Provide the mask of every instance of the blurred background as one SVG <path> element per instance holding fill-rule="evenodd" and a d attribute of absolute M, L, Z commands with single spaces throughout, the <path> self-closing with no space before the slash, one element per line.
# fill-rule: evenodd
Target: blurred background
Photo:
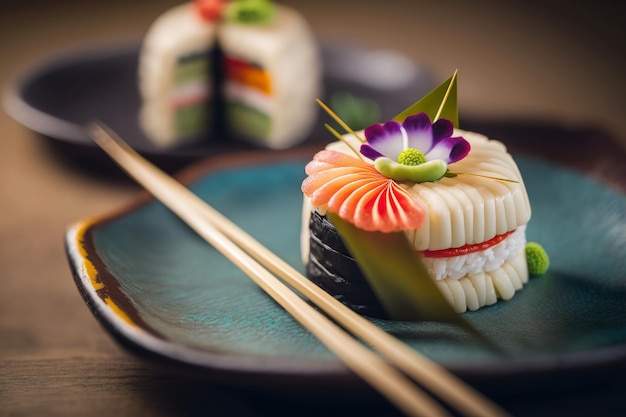
<path fill-rule="evenodd" d="M 437 81 L 446 79 L 455 69 L 459 70 L 461 115 L 545 119 L 570 125 L 595 124 L 623 138 L 626 132 L 622 118 L 626 103 L 624 72 L 626 61 L 623 15 L 617 2 L 606 0 L 587 2 L 492 0 L 463 1 L 459 0 L 418 1 L 406 0 L 364 1 L 354 0 L 326 1 L 284 0 L 308 18 L 316 34 L 323 39 L 353 41 L 380 48 L 388 48 L 400 52 L 421 66 L 434 72 Z M 58 48 L 75 46 L 96 40 L 116 38 L 140 37 L 159 14 L 179 1 L 174 0 L 85 2 L 75 0 L 5 1 L 1 3 L 0 49 L 3 57 L 0 79 L 3 83 L 41 55 L 49 54 Z"/>
<path fill-rule="evenodd" d="M 105 172 L 77 170 L 48 148 L 46 141 L 0 110 L 0 366 L 0 415 L 98 415 L 112 410 L 120 415 L 218 415 L 261 416 L 263 408 L 217 389 L 207 394 L 186 381 L 164 379 L 122 351 L 95 321 L 76 291 L 66 259 L 62 238 L 68 225 L 82 218 L 115 210 L 134 199 L 140 187 Z M 398 52 L 432 75 L 437 85 L 458 69 L 461 124 L 466 120 L 538 122 L 567 129 L 602 131 L 626 147 L 626 81 L 626 29 L 621 5 L 617 1 L 569 2 L 557 0 L 435 0 L 283 0 L 304 14 L 320 40 L 350 42 Z M 72 0 L 0 0 L 0 90 L 5 93 L 26 69 L 65 50 L 97 44 L 141 38 L 151 24 L 163 11 L 182 2 L 175 0 L 108 0 L 99 2 Z M 588 400 L 582 395 L 566 399 L 570 409 L 565 413 L 551 398 L 530 399 L 514 406 L 519 415 L 596 415 L 598 403 L 608 407 L 621 403 L 619 389 Z M 213 408 L 202 413 L 192 412 L 197 398 L 213 400 Z M 584 160 L 585 149 L 579 150 Z"/>

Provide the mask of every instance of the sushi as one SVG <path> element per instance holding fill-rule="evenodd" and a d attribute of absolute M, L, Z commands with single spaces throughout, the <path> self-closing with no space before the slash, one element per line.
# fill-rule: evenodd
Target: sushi
<path fill-rule="evenodd" d="M 222 137 L 248 142 L 258 146 L 273 149 L 285 149 L 306 139 L 317 117 L 318 110 L 314 100 L 321 92 L 321 65 L 315 40 L 304 18 L 292 8 L 267 1 L 240 0 L 229 2 L 196 0 L 169 9 L 155 20 L 144 37 L 140 50 L 138 76 L 141 101 L 139 124 L 148 139 L 157 147 L 166 148 L 181 146 L 202 140 L 218 140 Z"/>
<path fill-rule="evenodd" d="M 156 19 L 143 39 L 139 55 L 138 79 L 141 102 L 139 117 L 139 125 L 146 136 L 156 147 L 167 148 L 184 145 L 207 135 L 214 124 L 213 117 L 217 100 L 216 85 L 213 81 L 216 76 L 215 62 L 217 58 L 216 38 L 217 26 L 201 18 L 191 2 L 170 9 Z"/>
<path fill-rule="evenodd" d="M 425 111 L 368 127 L 363 131 L 347 133 L 316 154 L 306 168 L 307 177 L 302 184 L 303 194 L 301 248 L 308 278 L 357 312 L 372 317 L 390 318 L 383 304 L 328 215 L 329 211 L 362 230 L 387 233 L 402 232 L 445 298 L 456 312 L 474 311 L 502 300 L 509 300 L 528 282 L 529 274 L 526 256 L 526 226 L 531 217 L 531 207 L 522 176 L 513 158 L 503 143 L 478 133 L 461 130 L 453 125 L 459 122 L 441 118 L 433 121 Z"/>

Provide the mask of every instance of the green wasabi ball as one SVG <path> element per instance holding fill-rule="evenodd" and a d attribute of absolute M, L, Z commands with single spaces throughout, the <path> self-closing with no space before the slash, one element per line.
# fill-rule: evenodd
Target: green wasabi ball
<path fill-rule="evenodd" d="M 525 249 L 529 275 L 541 275 L 546 273 L 549 267 L 550 262 L 548 255 L 541 245 L 535 242 L 527 242 Z"/>

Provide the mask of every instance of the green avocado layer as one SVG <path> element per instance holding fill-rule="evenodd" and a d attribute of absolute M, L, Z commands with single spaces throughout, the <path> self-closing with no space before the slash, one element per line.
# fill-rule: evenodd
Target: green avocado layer
<path fill-rule="evenodd" d="M 268 115 L 239 101 L 234 101 L 226 103 L 226 115 L 228 126 L 230 126 L 232 133 L 237 136 L 243 136 L 260 141 L 264 140 L 269 135 L 271 128 L 271 121 Z"/>

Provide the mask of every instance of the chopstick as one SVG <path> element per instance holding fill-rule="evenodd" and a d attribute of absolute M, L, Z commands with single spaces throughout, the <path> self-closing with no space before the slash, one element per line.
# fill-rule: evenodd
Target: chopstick
<path fill-rule="evenodd" d="M 479 417 L 503 417 L 509 414 L 443 368 L 431 361 L 348 308 L 317 286 L 176 180 L 143 158 L 112 131 L 102 124 L 92 123 L 87 129 L 94 141 L 132 177 L 247 275 L 334 353 L 356 374 L 378 391 L 403 412 L 411 416 L 449 416 L 449 412 L 426 393 L 413 384 L 405 376 L 409 376 L 464 415 Z M 276 276 L 293 287 L 343 327 L 377 351 L 404 373 L 401 373 L 361 344 L 296 294 Z"/>

